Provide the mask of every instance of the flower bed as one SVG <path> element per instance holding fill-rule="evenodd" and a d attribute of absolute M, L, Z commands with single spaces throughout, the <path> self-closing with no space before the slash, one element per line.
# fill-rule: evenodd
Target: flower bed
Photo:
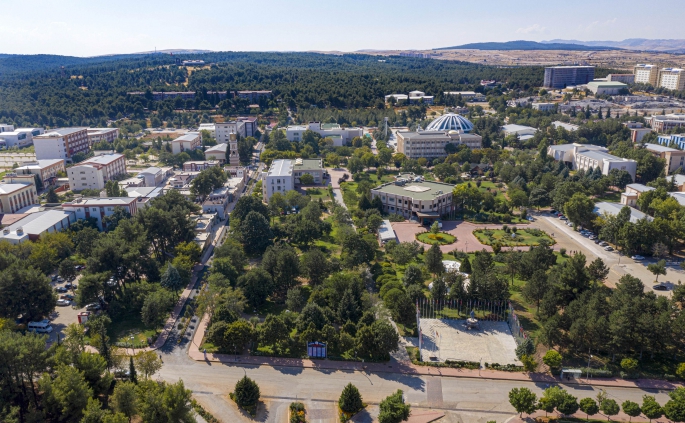
<path fill-rule="evenodd" d="M 457 238 L 455 236 L 445 232 L 440 232 L 436 234 L 429 232 L 424 232 L 416 234 L 416 239 L 420 242 L 431 245 L 435 244 L 442 245 L 447 245 L 451 244 L 455 242 Z"/>
<path fill-rule="evenodd" d="M 300 402 L 294 402 L 290 404 L 289 409 L 290 416 L 289 419 L 289 423 L 306 423 L 306 412 L 304 404 Z"/>

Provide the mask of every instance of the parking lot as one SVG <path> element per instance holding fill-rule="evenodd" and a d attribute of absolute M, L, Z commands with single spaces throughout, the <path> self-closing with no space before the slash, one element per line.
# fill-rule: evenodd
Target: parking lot
<path fill-rule="evenodd" d="M 63 339 L 64 337 L 63 332 L 67 325 L 71 323 L 78 323 L 78 314 L 83 311 L 85 311 L 85 308 L 77 308 L 75 301 L 69 301 L 67 305 L 58 305 L 53 313 L 49 317 L 53 331 L 49 334 L 48 343 L 51 344 L 57 341 L 58 334 Z M 51 285 L 53 289 L 61 287 L 64 288 L 68 281 L 51 281 Z M 76 290 L 72 289 L 68 289 L 66 293 L 62 293 L 56 292 L 59 298 L 65 295 L 76 295 Z M 77 286 L 81 276 L 80 272 L 71 283 Z"/>

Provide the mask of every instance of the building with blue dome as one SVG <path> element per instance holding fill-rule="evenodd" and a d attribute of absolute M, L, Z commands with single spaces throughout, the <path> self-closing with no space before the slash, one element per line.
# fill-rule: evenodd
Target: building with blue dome
<path fill-rule="evenodd" d="M 473 130 L 474 126 L 469 120 L 458 114 L 452 113 L 447 113 L 435 119 L 426 127 L 425 131 L 448 131 L 453 130 L 462 133 L 469 133 Z"/>
<path fill-rule="evenodd" d="M 473 124 L 467 119 L 460 115 L 453 113 L 448 113 L 433 120 L 426 128 L 426 130 L 412 131 L 401 131 L 397 132 L 397 151 L 412 159 L 425 158 L 430 159 L 448 156 L 445 148 L 448 144 L 461 145 L 465 145 L 472 149 L 479 149 L 482 145 L 482 137 L 476 134 L 469 133 L 474 129 Z"/>

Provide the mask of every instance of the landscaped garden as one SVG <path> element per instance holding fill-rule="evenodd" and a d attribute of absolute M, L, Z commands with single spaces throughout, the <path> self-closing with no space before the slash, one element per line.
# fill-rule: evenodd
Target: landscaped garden
<path fill-rule="evenodd" d="M 455 236 L 445 232 L 440 232 L 436 233 L 430 232 L 424 232 L 416 235 L 416 239 L 420 242 L 431 245 L 433 244 L 446 245 L 453 244 L 457 239 Z"/>
<path fill-rule="evenodd" d="M 533 228 L 519 229 L 515 227 L 509 227 L 505 225 L 500 229 L 480 229 L 473 232 L 474 236 L 484 245 L 493 245 L 498 244 L 501 246 L 537 246 L 544 241 L 551 245 L 555 243 L 554 239 L 541 230 Z"/>

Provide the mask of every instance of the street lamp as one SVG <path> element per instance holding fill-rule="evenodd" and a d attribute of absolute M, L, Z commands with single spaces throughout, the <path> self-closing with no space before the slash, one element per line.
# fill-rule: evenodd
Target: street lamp
<path fill-rule="evenodd" d="M 588 360 L 588 364 L 587 377 L 588 382 L 589 380 L 589 375 L 590 365 L 590 361 L 593 356 L 590 353 Z"/>

